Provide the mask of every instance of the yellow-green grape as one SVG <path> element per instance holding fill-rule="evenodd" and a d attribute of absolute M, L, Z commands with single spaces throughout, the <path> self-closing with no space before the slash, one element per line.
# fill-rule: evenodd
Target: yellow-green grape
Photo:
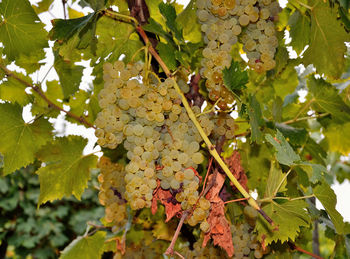
<path fill-rule="evenodd" d="M 112 163 L 109 158 L 105 157 L 101 157 L 98 164 L 98 168 L 100 169 L 100 173 L 98 177 L 98 180 L 100 184 L 99 200 L 101 205 L 105 206 L 105 220 L 110 223 L 113 223 L 114 226 L 120 226 L 124 224 L 126 220 L 126 202 L 122 195 L 125 191 L 124 183 L 124 179 L 125 172 L 123 166 L 119 164 Z"/>

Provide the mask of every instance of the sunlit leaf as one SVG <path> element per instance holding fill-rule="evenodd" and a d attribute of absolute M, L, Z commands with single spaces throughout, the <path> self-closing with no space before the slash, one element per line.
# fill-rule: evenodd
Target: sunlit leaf
<path fill-rule="evenodd" d="M 0 124 L 0 130 L 1 134 L 0 143 L 0 151 L 4 158 L 4 175 L 14 172 L 16 170 L 33 162 L 35 158 L 35 154 L 44 144 L 50 140 L 51 136 L 52 126 L 46 119 L 42 118 L 36 120 L 32 123 L 25 123 L 22 117 L 22 109 L 19 105 L 6 103 L 0 105 Z"/>

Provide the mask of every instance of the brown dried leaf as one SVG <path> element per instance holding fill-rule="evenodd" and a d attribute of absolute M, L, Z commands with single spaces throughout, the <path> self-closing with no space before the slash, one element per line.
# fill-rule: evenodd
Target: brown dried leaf
<path fill-rule="evenodd" d="M 160 187 L 160 183 L 158 180 L 158 186 L 155 190 L 154 189 L 152 202 L 151 209 L 152 214 L 155 214 L 157 210 L 157 202 L 160 201 L 165 207 L 166 217 L 166 221 L 164 222 L 167 222 L 178 213 L 181 211 L 181 204 L 177 202 L 169 190 L 164 190 Z"/>
<path fill-rule="evenodd" d="M 229 257 L 232 257 L 234 253 L 234 249 L 233 245 L 232 236 L 230 229 L 230 226 L 225 216 L 224 202 L 219 196 L 220 191 L 225 181 L 225 175 L 221 174 L 216 171 L 214 174 L 210 175 L 208 181 L 212 181 L 212 178 L 215 177 L 214 185 L 212 187 L 207 193 L 206 197 L 211 203 L 211 208 L 210 213 L 207 220 L 210 225 L 210 230 L 205 234 L 202 246 L 205 247 L 208 241 L 212 238 L 214 243 L 214 245 L 218 245 L 224 249 L 227 253 Z"/>
<path fill-rule="evenodd" d="M 234 176 L 244 188 L 247 192 L 248 191 L 247 182 L 247 177 L 244 170 L 243 166 L 241 164 L 241 159 L 240 155 L 238 151 L 234 151 L 230 158 L 225 159 L 225 162 L 228 166 L 230 170 Z M 231 182 L 231 186 L 235 189 L 236 188 Z"/>

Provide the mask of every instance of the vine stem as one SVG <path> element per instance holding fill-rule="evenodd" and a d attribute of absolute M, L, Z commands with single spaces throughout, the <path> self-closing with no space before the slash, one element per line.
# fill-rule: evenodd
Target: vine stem
<path fill-rule="evenodd" d="M 13 78 L 22 84 L 33 89 L 49 106 L 55 109 L 63 112 L 68 116 L 78 121 L 88 127 L 90 127 L 96 129 L 94 125 L 85 120 L 86 119 L 70 112 L 65 110 L 48 99 L 48 98 L 38 85 L 33 85 L 30 83 L 20 78 L 2 64 L 0 64 L 0 69 L 3 70 L 6 75 Z"/>
<path fill-rule="evenodd" d="M 189 214 L 189 212 L 185 210 L 181 217 L 180 221 L 177 227 L 171 242 L 165 253 L 167 255 L 172 255 L 177 251 L 174 251 L 174 247 L 176 243 L 178 237 L 181 231 L 181 229 L 185 220 Z M 177 252 L 176 254 L 178 254 Z"/>
<path fill-rule="evenodd" d="M 206 144 L 210 153 L 214 158 L 235 186 L 245 198 L 247 198 L 248 203 L 254 208 L 259 211 L 259 212 L 270 224 L 274 226 L 272 219 L 263 211 L 255 200 L 250 195 L 238 181 L 234 176 L 220 156 L 214 146 L 211 142 L 199 123 L 187 100 L 170 71 L 155 49 L 149 44 L 149 40 L 145 32 L 140 25 L 135 28 L 144 41 L 149 47 L 149 51 L 152 55 L 157 61 L 162 68 L 166 75 L 173 80 L 175 89 L 180 96 L 183 104 L 190 118 L 199 132 L 202 138 Z"/>
<path fill-rule="evenodd" d="M 319 259 L 323 259 L 323 257 L 317 255 L 307 251 L 297 246 L 293 243 L 289 241 L 288 244 L 292 250 L 296 250 L 300 252 L 304 253 L 313 257 L 314 258 Z"/>

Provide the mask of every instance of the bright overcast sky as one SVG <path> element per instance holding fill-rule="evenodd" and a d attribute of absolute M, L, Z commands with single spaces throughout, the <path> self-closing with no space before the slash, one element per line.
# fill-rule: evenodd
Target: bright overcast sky
<path fill-rule="evenodd" d="M 99 150 L 99 147 L 93 148 L 97 139 L 94 135 L 93 129 L 87 129 L 83 126 L 78 126 L 74 124 L 63 122 L 62 117 L 56 120 L 52 120 L 55 124 L 55 129 L 63 134 L 70 134 L 81 135 L 89 139 L 89 142 L 83 153 L 90 153 Z M 337 183 L 332 186 L 338 198 L 337 209 L 343 216 L 346 221 L 350 221 L 350 208 L 349 204 L 350 190 L 350 185 L 349 181 L 346 181 L 341 185 Z M 55 0 L 52 6 L 50 14 L 47 12 L 40 15 L 40 18 L 46 25 L 45 29 L 50 30 L 52 26 L 50 21 L 55 18 L 63 18 L 62 0 Z M 34 75 L 33 80 L 41 79 L 49 70 L 53 63 L 53 57 L 52 53 L 47 53 L 47 58 L 45 61 L 46 65 L 41 68 L 38 75 Z M 92 71 L 87 62 L 81 64 L 86 67 L 80 88 L 87 89 L 94 78 L 90 76 Z M 51 70 L 46 80 L 58 80 L 58 77 L 54 70 Z M 89 13 L 92 9 L 86 8 L 82 9 L 76 4 L 72 5 L 72 7 L 85 13 Z M 30 121 L 31 117 L 30 113 L 24 112 L 24 117 L 26 121 Z M 186 5 L 191 1 L 189 0 L 177 0 L 177 2 Z M 285 5 L 287 1 L 285 0 L 280 1 L 281 5 Z M 317 207 L 321 209 L 322 205 L 317 201 Z M 31 3 L 40 2 L 37 0 L 30 0 Z M 68 0 L 68 4 L 70 4 L 72 0 Z M 27 107 L 28 112 L 30 107 Z"/>

